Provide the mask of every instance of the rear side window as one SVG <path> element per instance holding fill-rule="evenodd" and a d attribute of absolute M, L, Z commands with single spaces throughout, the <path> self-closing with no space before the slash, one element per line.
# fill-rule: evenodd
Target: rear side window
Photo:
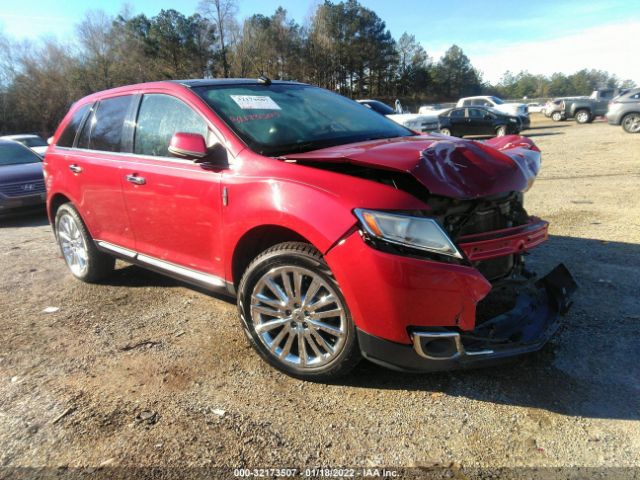
<path fill-rule="evenodd" d="M 122 96 L 104 100 L 100 102 L 93 116 L 94 124 L 91 133 L 89 145 L 89 149 L 116 152 L 120 150 L 124 121 L 127 115 L 132 98 L 132 96 Z"/>
<path fill-rule="evenodd" d="M 74 140 L 82 122 L 86 114 L 90 107 L 89 103 L 79 108 L 73 115 L 71 119 L 62 133 L 58 140 L 57 145 L 61 147 L 72 147 Z"/>
<path fill-rule="evenodd" d="M 86 122 L 83 128 L 78 141 L 78 148 L 115 152 L 120 151 L 122 136 L 124 125 L 124 121 L 127 116 L 132 97 L 129 95 L 106 99 L 101 101 L 93 110 L 92 114 Z"/>
<path fill-rule="evenodd" d="M 138 115 L 134 144 L 134 153 L 143 155 L 167 157 L 171 156 L 168 151 L 170 140 L 175 133 L 197 133 L 207 138 L 208 128 L 203 118 L 186 104 L 177 98 L 168 95 L 158 94 L 143 95 Z"/>

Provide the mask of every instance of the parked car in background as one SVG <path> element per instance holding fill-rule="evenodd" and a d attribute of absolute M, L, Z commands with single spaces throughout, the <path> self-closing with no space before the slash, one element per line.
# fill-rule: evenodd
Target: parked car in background
<path fill-rule="evenodd" d="M 39 156 L 43 157 L 48 146 L 47 142 L 43 139 L 37 135 L 31 134 L 21 134 L 17 135 L 9 135 L 0 137 L 0 139 L 4 139 L 11 140 L 18 142 L 22 144 L 36 152 Z"/>
<path fill-rule="evenodd" d="M 363 100 L 357 100 L 357 102 L 386 117 L 397 123 L 417 132 L 426 133 L 438 130 L 438 125 L 437 114 L 418 114 L 404 113 L 400 105 L 400 112 L 380 101 L 376 100 L 365 99 Z"/>
<path fill-rule="evenodd" d="M 49 217 L 64 258 L 73 276 L 92 283 L 112 273 L 116 257 L 237 298 L 243 333 L 263 360 L 295 377 L 318 380 L 345 374 L 363 357 L 382 365 L 409 371 L 429 371 L 482 365 L 539 350 L 556 330 L 576 284 L 562 264 L 540 278 L 524 268 L 524 253 L 546 241 L 549 223 L 525 212 L 522 193 L 530 188 L 540 168 L 540 151 L 525 137 L 494 138 L 481 143 L 437 135 L 420 135 L 336 93 L 308 85 L 261 78 L 156 82 L 123 87 L 91 95 L 76 102 L 55 133 L 45 158 Z"/>
<path fill-rule="evenodd" d="M 542 113 L 545 107 L 543 104 L 537 103 L 529 103 L 528 102 L 527 107 L 529 113 Z"/>
<path fill-rule="evenodd" d="M 519 117 L 521 121 L 521 128 L 526 129 L 530 127 L 530 121 L 527 104 L 521 103 L 508 103 L 498 97 L 492 96 L 477 96 L 471 97 L 461 98 L 456 105 L 458 107 L 479 106 L 490 107 L 506 114 Z"/>
<path fill-rule="evenodd" d="M 434 104 L 430 105 L 424 105 L 419 107 L 418 113 L 425 115 L 439 115 L 450 108 L 452 106 L 445 106 L 442 104 Z"/>
<path fill-rule="evenodd" d="M 522 128 L 519 116 L 509 115 L 494 109 L 485 107 L 469 107 L 467 108 L 453 108 L 442 113 L 439 117 L 440 133 L 451 136 L 462 137 L 466 135 L 483 135 L 502 136 L 510 134 L 518 134 Z"/>
<path fill-rule="evenodd" d="M 546 117 L 550 117 L 552 120 L 557 122 L 562 121 L 567 119 L 563 115 L 562 108 L 563 110 L 563 101 L 570 99 L 578 99 L 589 98 L 585 96 L 578 96 L 576 97 L 560 97 L 547 101 L 544 107 L 543 112 Z"/>
<path fill-rule="evenodd" d="M 603 116 L 607 113 L 609 101 L 624 92 L 613 88 L 608 88 L 604 89 L 594 90 L 592 94 L 587 98 L 581 97 L 564 99 L 561 104 L 561 114 L 564 119 L 570 119 L 575 118 L 576 122 L 580 124 L 591 123 L 597 116 Z"/>
<path fill-rule="evenodd" d="M 41 157 L 25 146 L 15 141 L 0 139 L 0 216 L 30 211 L 38 209 L 43 210 L 46 196 Z"/>
<path fill-rule="evenodd" d="M 631 133 L 640 133 L 640 88 L 634 88 L 614 98 L 609 104 L 606 116 L 609 124 L 614 125 L 621 125 L 626 132 Z"/>

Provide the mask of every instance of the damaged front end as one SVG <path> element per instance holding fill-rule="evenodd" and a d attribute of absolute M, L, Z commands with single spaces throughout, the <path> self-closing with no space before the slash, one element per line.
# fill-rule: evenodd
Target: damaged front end
<path fill-rule="evenodd" d="M 540 152 L 528 138 L 509 136 L 480 143 L 438 136 L 332 149 L 298 155 L 298 163 L 378 182 L 410 194 L 426 206 L 421 210 L 354 209 L 360 229 L 339 243 L 325 256 L 345 292 L 358 330 L 359 345 L 365 358 L 392 368 L 415 371 L 428 371 L 477 366 L 537 350 L 543 346 L 559 326 L 559 316 L 567 311 L 577 284 L 562 263 L 541 279 L 525 268 L 525 254 L 548 239 L 548 222 L 528 214 L 523 205 L 523 193 L 530 188 L 540 168 Z"/>

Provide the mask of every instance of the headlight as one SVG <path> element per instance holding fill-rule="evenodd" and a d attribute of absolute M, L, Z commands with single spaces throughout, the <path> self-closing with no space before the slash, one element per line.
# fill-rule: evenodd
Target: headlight
<path fill-rule="evenodd" d="M 354 212 L 366 232 L 370 235 L 388 242 L 457 258 L 463 258 L 459 251 L 440 226 L 434 219 L 378 211 L 359 209 L 355 209 Z"/>

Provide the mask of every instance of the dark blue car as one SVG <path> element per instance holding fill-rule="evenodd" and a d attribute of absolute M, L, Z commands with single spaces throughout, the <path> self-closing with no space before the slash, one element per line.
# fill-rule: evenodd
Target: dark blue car
<path fill-rule="evenodd" d="M 17 142 L 9 140 L 0 140 L 0 216 L 12 213 L 42 209 L 46 199 L 46 195 L 41 158 L 28 148 Z"/>

